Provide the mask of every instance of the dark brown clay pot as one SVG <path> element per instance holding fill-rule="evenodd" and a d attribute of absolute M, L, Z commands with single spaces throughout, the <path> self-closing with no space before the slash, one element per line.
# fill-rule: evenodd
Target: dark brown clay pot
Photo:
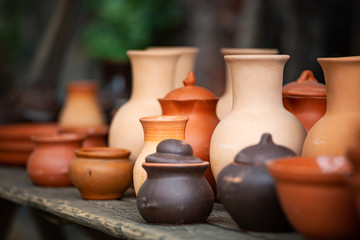
<path fill-rule="evenodd" d="M 125 191 L 130 185 L 132 181 L 132 172 L 133 164 L 129 159 L 130 151 L 124 149 L 101 147 L 92 147 L 90 148 L 82 148 L 75 150 L 76 158 L 71 163 L 69 169 L 69 174 L 73 183 L 78 189 L 84 199 L 104 200 L 109 199 L 117 199 L 121 197 Z"/>
<path fill-rule="evenodd" d="M 107 140 L 106 142 L 108 131 L 108 127 L 105 125 L 98 125 L 100 126 L 80 127 L 68 127 L 60 126 L 58 131 L 60 132 L 58 133 L 74 133 L 85 134 L 86 138 L 83 143 L 83 147 L 103 147 L 107 146 Z"/>
<path fill-rule="evenodd" d="M 204 221 L 212 211 L 214 199 L 213 191 L 204 176 L 204 172 L 209 166 L 209 162 L 204 162 L 199 159 L 192 156 L 192 151 L 191 146 L 183 141 L 172 139 L 162 141 L 158 146 L 157 152 L 148 156 L 143 166 L 148 175 L 146 180 L 139 190 L 137 197 L 137 207 L 142 217 L 147 221 L 151 223 L 174 224 L 182 224 L 200 222 Z"/>
<path fill-rule="evenodd" d="M 276 193 L 274 180 L 269 174 L 264 163 L 268 160 L 280 157 L 295 156 L 296 154 L 291 150 L 285 147 L 277 145 L 273 143 L 270 134 L 264 134 L 259 144 L 244 149 L 236 155 L 235 161 L 226 167 L 220 172 L 217 183 L 217 187 L 220 200 L 240 228 L 248 231 L 271 232 L 282 232 L 291 231 L 292 229 L 285 216 L 280 206 Z"/>
<path fill-rule="evenodd" d="M 35 148 L 27 162 L 27 172 L 33 183 L 40 186 L 58 187 L 63 186 L 71 186 L 72 184 L 68 174 L 70 162 L 76 157 L 74 153 L 75 149 L 81 148 L 82 143 L 86 135 L 65 133 L 64 134 L 42 135 L 36 135 L 31 138 L 35 144 Z"/>

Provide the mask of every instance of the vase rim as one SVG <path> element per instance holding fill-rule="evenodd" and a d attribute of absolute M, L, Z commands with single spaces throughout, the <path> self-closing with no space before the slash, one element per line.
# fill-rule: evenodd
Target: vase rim
<path fill-rule="evenodd" d="M 348 56 L 344 57 L 329 57 L 317 58 L 317 61 L 320 62 L 353 62 L 360 61 L 360 56 Z"/>
<path fill-rule="evenodd" d="M 237 55 L 237 54 L 241 55 L 250 54 L 248 55 L 255 54 L 253 55 L 268 54 L 279 54 L 279 50 L 275 48 L 221 48 L 220 51 L 223 55 Z"/>
<path fill-rule="evenodd" d="M 171 167 L 175 168 L 192 167 L 196 167 L 209 166 L 210 163 L 205 161 L 200 162 L 202 163 L 153 163 L 145 162 L 141 165 L 143 166 L 150 167 L 155 167 L 166 168 Z"/>
<path fill-rule="evenodd" d="M 147 51 L 154 51 L 154 52 L 159 50 L 160 51 L 165 51 L 163 52 L 170 51 L 168 52 L 174 51 L 182 53 L 197 53 L 200 51 L 198 47 L 188 46 L 151 46 L 144 49 Z"/>
<path fill-rule="evenodd" d="M 241 59 L 248 60 L 266 60 L 270 59 L 277 60 L 287 60 L 291 57 L 289 55 L 283 54 L 265 55 L 267 54 L 252 55 L 248 55 L 226 55 L 224 56 L 225 60 L 243 60 Z"/>
<path fill-rule="evenodd" d="M 174 115 L 165 115 L 161 116 L 153 116 L 143 117 L 139 119 L 142 122 L 161 122 L 168 121 L 166 122 L 181 121 L 188 121 L 189 119 L 189 117 L 188 116 Z"/>
<path fill-rule="evenodd" d="M 131 152 L 129 150 L 121 148 L 105 147 L 88 147 L 86 148 L 80 148 L 75 150 L 75 153 L 77 157 L 96 158 L 112 159 L 119 158 L 128 158 Z"/>
<path fill-rule="evenodd" d="M 128 56 L 180 56 L 180 52 L 176 51 L 157 51 L 139 50 L 129 50 L 126 52 Z"/>

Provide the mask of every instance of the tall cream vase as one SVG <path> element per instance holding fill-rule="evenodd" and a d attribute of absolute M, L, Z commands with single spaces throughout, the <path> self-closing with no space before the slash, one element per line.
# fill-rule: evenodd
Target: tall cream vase
<path fill-rule="evenodd" d="M 216 180 L 221 170 L 233 161 L 236 154 L 247 146 L 256 144 L 264 133 L 270 133 L 276 144 L 285 146 L 300 154 L 306 133 L 304 128 L 298 119 L 284 108 L 282 101 L 282 93 L 283 71 L 285 63 L 289 60 L 289 55 L 235 55 L 231 56 L 225 56 L 225 60 L 229 65 L 231 69 L 233 89 L 233 107 L 231 112 L 218 124 L 213 133 L 210 145 L 210 162 L 214 176 Z"/>
<path fill-rule="evenodd" d="M 226 62 L 225 75 L 225 90 L 223 95 L 221 96 L 217 105 L 216 111 L 217 115 L 220 120 L 224 118 L 231 110 L 233 97 L 232 96 L 232 85 L 230 69 L 229 65 Z M 223 56 L 230 55 L 245 55 L 274 54 L 278 54 L 280 50 L 276 49 L 271 49 L 249 48 L 221 48 L 220 51 L 221 52 Z"/>
<path fill-rule="evenodd" d="M 163 97 L 173 89 L 173 80 L 176 66 L 179 55 L 178 53 L 154 52 L 138 50 L 131 50 L 127 52 L 130 59 L 132 70 L 132 93 L 129 101 L 119 108 L 111 122 L 109 134 L 109 143 L 110 147 L 117 147 L 127 149 L 131 151 L 130 160 L 134 162 L 138 156 L 143 145 L 144 137 L 142 127 L 139 121 L 140 117 L 161 115 L 161 107 L 157 100 Z"/>

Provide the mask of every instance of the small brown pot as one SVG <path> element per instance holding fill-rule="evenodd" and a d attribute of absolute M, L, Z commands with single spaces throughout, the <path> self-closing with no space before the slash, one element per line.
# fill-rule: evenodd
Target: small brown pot
<path fill-rule="evenodd" d="M 59 129 L 59 133 L 77 133 L 84 134 L 87 136 L 83 143 L 83 147 L 104 147 L 107 145 L 106 140 L 107 139 L 108 127 L 105 125 L 98 125 L 100 126 L 80 127 L 68 127 L 60 126 Z"/>
<path fill-rule="evenodd" d="M 76 158 L 74 151 L 75 149 L 80 148 L 85 137 L 85 135 L 69 133 L 63 133 L 65 134 L 41 135 L 36 135 L 31 138 L 35 144 L 35 148 L 28 160 L 27 165 L 27 172 L 34 184 L 42 186 L 60 187 L 61 186 L 71 186 L 72 183 L 69 177 L 68 170 L 71 161 Z"/>
<path fill-rule="evenodd" d="M 133 164 L 129 159 L 130 151 L 125 149 L 101 147 L 93 147 L 91 148 L 83 148 L 75 150 L 77 158 L 71 162 L 69 169 L 69 174 L 73 183 L 78 189 L 84 199 L 104 200 L 109 199 L 117 199 L 121 197 L 123 193 L 130 185 L 132 181 L 132 176 Z"/>

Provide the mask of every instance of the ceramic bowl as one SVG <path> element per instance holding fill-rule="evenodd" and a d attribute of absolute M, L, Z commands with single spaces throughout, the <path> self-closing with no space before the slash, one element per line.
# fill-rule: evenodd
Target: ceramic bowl
<path fill-rule="evenodd" d="M 12 165 L 25 166 L 26 162 L 34 148 L 34 144 L 31 140 L 31 135 L 48 134 L 52 134 L 57 132 L 57 125 L 54 123 L 47 123 L 43 124 L 35 123 L 19 123 L 15 124 L 6 124 L 0 126 L 0 164 L 8 165 Z"/>
<path fill-rule="evenodd" d="M 59 126 L 59 130 L 57 130 L 61 133 L 75 133 L 86 134 L 87 137 L 83 143 L 83 147 L 104 147 L 107 145 L 106 141 L 106 137 L 108 133 L 108 126 L 104 125 L 100 125 L 98 126 L 80 127 L 76 126 L 72 127 L 64 126 Z"/>
<path fill-rule="evenodd" d="M 82 148 L 75 150 L 76 159 L 72 161 L 69 167 L 69 174 L 73 183 L 78 189 L 84 199 L 104 200 L 109 199 L 117 199 L 121 197 L 125 191 L 130 185 L 132 181 L 133 164 L 129 159 L 130 151 L 125 149 L 104 147 L 93 147 L 89 148 Z"/>
<path fill-rule="evenodd" d="M 360 237 L 360 227 L 352 201 L 350 192 L 346 185 L 344 176 L 350 175 L 352 171 L 350 163 L 343 156 L 320 156 L 316 157 L 294 157 L 268 161 L 267 166 L 271 174 L 275 179 L 277 193 L 282 207 L 288 219 L 295 229 L 310 239 L 351 239 Z"/>

